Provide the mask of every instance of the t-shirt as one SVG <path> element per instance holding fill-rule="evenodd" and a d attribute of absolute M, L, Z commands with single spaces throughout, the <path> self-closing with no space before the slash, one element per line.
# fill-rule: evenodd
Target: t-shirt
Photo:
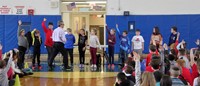
<path fill-rule="evenodd" d="M 98 37 L 95 35 L 90 35 L 90 40 L 89 41 L 90 45 L 89 43 L 90 47 L 95 48 L 100 47 L 100 43 Z M 98 45 L 99 45 L 99 46 L 98 47 Z"/>
<path fill-rule="evenodd" d="M 87 45 L 85 43 L 88 38 L 87 35 L 83 36 L 80 34 L 79 35 L 78 43 L 79 47 L 85 47 Z"/>
<path fill-rule="evenodd" d="M 140 36 L 134 36 L 132 39 L 132 41 L 134 45 L 134 49 L 142 49 L 143 45 L 142 47 L 142 44 L 144 41 L 143 37 L 139 35 Z"/>
<path fill-rule="evenodd" d="M 198 78 L 200 77 L 196 77 L 193 82 L 193 86 L 198 86 Z"/>

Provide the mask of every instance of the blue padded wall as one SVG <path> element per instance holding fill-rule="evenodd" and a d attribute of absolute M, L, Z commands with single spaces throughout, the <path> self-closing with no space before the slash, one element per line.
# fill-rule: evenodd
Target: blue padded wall
<path fill-rule="evenodd" d="M 10 49 L 17 48 L 17 32 L 18 24 L 18 20 L 22 20 L 22 22 L 30 22 L 31 24 L 31 30 L 35 29 L 33 28 L 38 28 L 36 29 L 40 30 L 43 41 L 43 43 L 41 49 L 41 53 L 47 53 L 46 49 L 44 47 L 45 36 L 42 28 L 41 24 L 43 20 L 43 18 L 47 18 L 47 24 L 50 21 L 54 23 L 54 28 L 58 27 L 57 26 L 57 21 L 61 20 L 61 15 L 36 15 L 32 16 L 24 15 L 0 15 L 0 40 L 3 45 L 3 52 L 6 52 L 10 50 Z"/>
<path fill-rule="evenodd" d="M 115 28 L 115 24 L 119 24 L 119 28 L 121 32 L 125 30 L 128 30 L 128 21 L 135 21 L 135 28 L 141 30 L 141 34 L 144 38 L 145 42 L 145 49 L 144 53 L 148 53 L 148 48 L 150 41 L 150 37 L 152 33 L 153 29 L 154 26 L 158 26 L 160 29 L 160 31 L 164 39 L 163 38 L 164 43 L 166 43 L 168 44 L 170 34 L 170 30 L 172 26 L 177 26 L 179 32 L 181 33 L 180 40 L 184 39 L 187 43 L 187 48 L 197 47 L 195 45 L 195 40 L 198 38 L 200 38 L 199 33 L 200 35 L 200 14 L 196 14 L 198 15 L 133 15 L 127 16 L 111 15 L 107 15 L 106 18 L 106 22 L 110 29 L 111 28 Z M 116 43 L 115 48 L 115 53 L 118 53 L 119 51 L 119 43 Z M 128 35 L 131 40 L 135 33 L 136 32 L 129 32 L 130 33 Z M 117 42 L 119 42 L 118 34 L 116 34 L 117 38 Z"/>

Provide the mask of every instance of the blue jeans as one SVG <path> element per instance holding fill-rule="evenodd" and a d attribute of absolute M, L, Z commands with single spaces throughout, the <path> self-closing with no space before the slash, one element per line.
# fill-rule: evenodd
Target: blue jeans
<path fill-rule="evenodd" d="M 127 51 L 124 50 L 120 48 L 119 57 L 119 59 L 123 65 L 125 62 L 126 59 L 127 61 L 128 55 Z M 120 63 L 120 62 L 119 61 L 119 63 Z"/>

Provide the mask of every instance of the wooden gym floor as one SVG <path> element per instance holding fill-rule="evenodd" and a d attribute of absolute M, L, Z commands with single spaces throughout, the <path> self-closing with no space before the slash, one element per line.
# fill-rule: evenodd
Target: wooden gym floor
<path fill-rule="evenodd" d="M 91 70 L 90 65 L 85 65 L 85 69 L 81 69 L 77 66 L 79 65 L 79 60 L 77 56 L 75 54 L 74 61 L 74 65 L 73 70 L 67 71 L 63 71 L 62 68 L 62 58 L 58 57 L 56 57 L 55 62 L 56 67 L 55 65 L 54 71 L 48 71 L 48 68 L 46 60 L 46 56 L 42 56 L 41 58 L 42 60 L 41 64 L 43 68 L 40 71 L 36 70 L 35 70 L 33 75 L 29 76 L 26 76 L 22 78 L 20 78 L 20 82 L 22 86 L 113 86 L 116 79 L 115 77 L 120 70 L 117 64 L 114 69 L 108 69 L 106 65 L 105 64 L 104 68 L 102 64 L 96 71 Z M 31 68 L 31 60 L 30 58 L 25 60 L 27 61 L 28 63 Z M 90 57 L 87 56 L 86 59 L 86 64 L 87 62 L 88 64 Z"/>

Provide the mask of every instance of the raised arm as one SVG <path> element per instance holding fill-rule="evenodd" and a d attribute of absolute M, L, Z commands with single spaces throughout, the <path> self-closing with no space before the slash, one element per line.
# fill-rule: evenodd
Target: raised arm
<path fill-rule="evenodd" d="M 45 24 L 47 19 L 45 17 L 42 22 L 42 27 L 45 33 L 47 33 L 48 30 Z"/>
<path fill-rule="evenodd" d="M 21 30 L 22 28 L 21 27 L 22 21 L 20 19 L 18 22 L 18 26 L 17 37 L 21 36 L 20 35 Z"/>
<path fill-rule="evenodd" d="M 34 45 L 35 39 L 34 32 L 35 34 L 36 29 L 35 29 L 31 32 L 31 36 L 33 40 L 32 41 L 32 45 Z"/>
<path fill-rule="evenodd" d="M 0 43 L 0 60 L 2 60 L 2 45 Z"/>
<path fill-rule="evenodd" d="M 76 33 L 79 34 L 78 26 L 78 22 L 76 22 Z"/>
<path fill-rule="evenodd" d="M 3 71 L 5 72 L 9 72 L 8 71 L 10 68 L 12 64 L 13 56 L 13 51 L 11 50 L 9 51 L 10 55 L 10 56 L 6 66 Z"/>
<path fill-rule="evenodd" d="M 106 24 L 106 29 L 108 34 L 110 34 L 110 30 Z"/>
<path fill-rule="evenodd" d="M 164 58 L 164 48 L 162 46 L 159 48 L 161 60 L 161 72 L 164 73 L 165 73 L 165 69 Z"/>
<path fill-rule="evenodd" d="M 116 29 L 119 35 L 120 38 L 121 36 L 121 34 L 118 27 L 118 24 L 116 24 Z"/>
<path fill-rule="evenodd" d="M 98 37 L 96 35 L 96 41 L 100 49 L 101 49 L 101 47 Z"/>
<path fill-rule="evenodd" d="M 136 65 L 135 63 L 135 81 L 136 79 L 135 84 L 136 82 L 135 86 L 140 86 L 141 73 L 141 69 L 139 68 L 141 68 L 140 61 L 140 55 L 139 55 L 135 52 L 133 52 Z"/>
<path fill-rule="evenodd" d="M 193 47 L 190 51 L 190 62 L 191 66 L 195 63 L 194 58 L 193 49 L 194 51 Z"/>

